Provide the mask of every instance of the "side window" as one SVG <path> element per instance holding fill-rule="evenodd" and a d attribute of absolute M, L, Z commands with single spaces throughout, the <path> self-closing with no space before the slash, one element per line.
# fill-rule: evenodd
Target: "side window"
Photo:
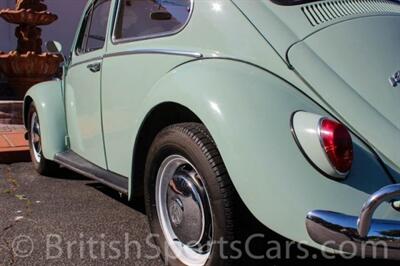
<path fill-rule="evenodd" d="M 77 54 L 80 54 L 85 53 L 87 42 L 87 37 L 89 33 L 90 24 L 90 20 L 92 15 L 92 8 L 90 8 L 88 12 L 86 14 L 83 21 L 80 31 L 77 44 L 75 49 Z"/>
<path fill-rule="evenodd" d="M 191 10 L 191 0 L 120 0 L 120 5 L 118 17 L 114 32 L 114 39 L 140 38 L 160 35 L 164 35 L 175 32 L 184 26 L 189 18 Z"/>
<path fill-rule="evenodd" d="M 87 14 L 84 21 L 80 35 L 77 48 L 77 53 L 80 54 L 102 49 L 104 46 L 106 38 L 107 25 L 110 8 L 111 0 L 97 0 Z"/>
<path fill-rule="evenodd" d="M 111 0 L 98 0 L 95 4 L 93 10 L 90 29 L 89 31 L 87 44 L 86 51 L 92 51 L 97 50 L 103 48 L 106 38 L 107 24 L 109 15 Z"/>

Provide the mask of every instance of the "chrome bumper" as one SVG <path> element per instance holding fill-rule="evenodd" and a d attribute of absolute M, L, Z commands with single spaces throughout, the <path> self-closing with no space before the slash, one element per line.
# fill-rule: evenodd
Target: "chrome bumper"
<path fill-rule="evenodd" d="M 345 252 L 354 253 L 360 256 L 367 257 L 395 259 L 400 259 L 400 221 L 396 221 L 372 219 L 375 210 L 384 202 L 400 198 L 400 184 L 395 184 L 384 187 L 369 197 L 362 209 L 359 217 L 351 216 L 335 212 L 319 210 L 311 211 L 307 216 L 306 221 L 306 225 L 309 236 L 316 242 L 326 247 Z"/>

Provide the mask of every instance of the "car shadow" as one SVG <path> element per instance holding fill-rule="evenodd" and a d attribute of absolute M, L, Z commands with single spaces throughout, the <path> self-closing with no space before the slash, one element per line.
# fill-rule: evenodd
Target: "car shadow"
<path fill-rule="evenodd" d="M 51 173 L 44 176 L 49 177 L 56 179 L 69 180 L 80 180 L 85 181 L 85 180 L 89 181 L 93 180 L 82 175 L 72 171 L 64 167 L 60 167 L 56 170 Z"/>
<path fill-rule="evenodd" d="M 95 180 L 84 176 L 78 173 L 72 171 L 65 167 L 61 167 L 56 171 L 45 176 L 56 179 L 69 180 L 84 181 L 88 181 L 86 185 L 93 188 L 102 193 L 108 197 L 121 203 L 145 215 L 144 199 L 140 198 L 135 198 L 131 201 L 128 201 L 127 195 L 121 195 L 118 191 L 103 184 Z"/>
<path fill-rule="evenodd" d="M 233 254 L 231 255 L 234 260 L 234 265 L 247 265 L 258 266 L 271 265 L 275 266 L 304 264 L 309 265 L 322 265 L 326 266 L 333 265 L 353 265 L 371 263 L 379 265 L 384 263 L 387 266 L 394 265 L 398 265 L 398 261 L 364 259 L 356 258 L 344 258 L 330 254 L 326 254 L 316 249 L 303 245 L 294 242 L 270 230 L 255 218 L 239 198 L 236 203 L 236 209 L 238 225 L 235 231 L 235 239 L 239 243 L 235 246 L 237 250 L 243 250 L 240 254 Z M 92 180 L 63 168 L 54 178 L 66 179 L 83 180 L 92 181 L 85 184 L 114 200 L 131 208 L 136 211 L 146 215 L 143 197 L 139 197 L 129 202 L 126 195 L 122 195 L 117 191 L 101 183 Z"/>
<path fill-rule="evenodd" d="M 128 201 L 128 199 L 127 195 L 124 195 L 114 189 L 111 188 L 101 183 L 97 182 L 92 182 L 94 183 L 87 183 L 86 185 L 91 187 L 102 193 L 110 198 L 123 204 L 145 215 L 146 214 L 145 209 L 144 201 L 142 197 L 135 198 L 131 201 Z"/>

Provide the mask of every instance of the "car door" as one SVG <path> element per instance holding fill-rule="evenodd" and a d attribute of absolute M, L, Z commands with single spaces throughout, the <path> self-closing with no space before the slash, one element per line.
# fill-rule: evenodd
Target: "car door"
<path fill-rule="evenodd" d="M 67 121 L 68 132 L 71 150 L 87 160 L 103 168 L 107 168 L 104 147 L 102 131 L 101 106 L 101 74 L 102 60 L 106 47 L 106 42 L 108 18 L 110 12 L 111 0 L 94 0 L 88 6 L 72 55 L 71 62 L 66 78 L 65 89 Z"/>
<path fill-rule="evenodd" d="M 193 2 L 189 0 L 119 0 L 115 2 L 119 7 L 116 11 L 116 18 L 114 24 L 112 36 L 109 41 L 103 63 L 102 84 L 102 96 L 103 122 L 105 146 L 107 157 L 108 169 L 114 172 L 127 177 L 131 176 L 133 151 L 135 140 L 135 135 L 142 122 L 138 118 L 144 99 L 154 85 L 174 67 L 193 58 L 189 53 L 184 53 L 185 49 L 180 41 L 182 30 L 189 21 L 193 8 Z"/>

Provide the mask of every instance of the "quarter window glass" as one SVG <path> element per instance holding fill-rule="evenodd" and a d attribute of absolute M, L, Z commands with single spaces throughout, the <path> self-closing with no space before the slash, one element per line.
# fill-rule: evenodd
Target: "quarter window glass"
<path fill-rule="evenodd" d="M 88 52 L 97 50 L 103 48 L 106 38 L 107 25 L 108 17 L 110 9 L 111 0 L 97 0 L 88 12 L 87 16 L 85 18 L 80 35 L 77 47 L 77 52 L 82 54 Z"/>
<path fill-rule="evenodd" d="M 111 0 L 98 0 L 95 4 L 92 17 L 91 24 L 89 32 L 87 46 L 86 51 L 92 51 L 97 50 L 103 48 L 106 38 L 107 24 L 110 7 Z"/>
<path fill-rule="evenodd" d="M 111 0 L 98 0 L 95 4 L 93 11 L 92 20 L 90 24 L 90 28 L 88 37 L 88 41 L 86 49 L 88 51 L 92 51 L 97 50 L 103 48 L 106 38 L 107 28 L 108 14 L 110 11 L 110 6 Z"/>
<path fill-rule="evenodd" d="M 90 9 L 87 13 L 84 19 L 81 30 L 79 36 L 78 42 L 76 48 L 76 50 L 77 54 L 84 53 L 86 49 L 87 41 L 87 37 L 89 33 L 90 24 L 90 20 L 92 15 L 92 9 Z"/>
<path fill-rule="evenodd" d="M 120 0 L 120 10 L 114 34 L 116 39 L 137 38 L 151 36 L 168 34 L 177 31 L 184 26 L 190 15 L 191 1 L 189 0 Z"/>

